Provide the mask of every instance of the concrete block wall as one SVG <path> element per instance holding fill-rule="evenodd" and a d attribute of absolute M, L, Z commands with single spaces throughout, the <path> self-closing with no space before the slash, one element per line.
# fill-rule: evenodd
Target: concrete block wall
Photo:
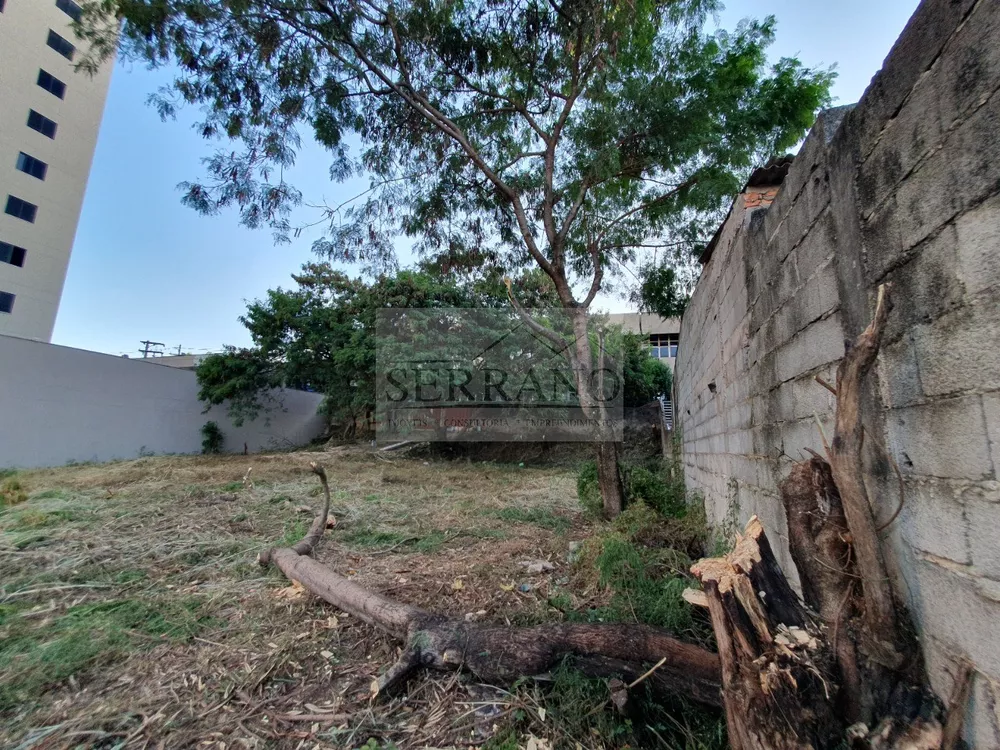
<path fill-rule="evenodd" d="M 833 396 L 814 380 L 817 375 L 832 383 L 844 346 L 870 321 L 877 285 L 891 281 L 893 304 L 882 352 L 863 401 L 866 430 L 882 439 L 866 441 L 876 517 L 884 520 L 894 512 L 900 492 L 887 451 L 903 475 L 904 510 L 884 538 L 898 596 L 909 607 L 920 632 L 931 683 L 942 697 L 948 694 L 957 657 L 971 658 L 978 671 L 964 739 L 976 748 L 1000 747 L 1000 430 L 1000 104 L 1000 3 L 988 0 L 924 0 L 859 103 L 821 115 L 768 208 L 755 208 L 738 199 L 699 281 L 683 321 L 675 379 L 676 407 L 688 487 L 703 494 L 710 517 L 718 526 L 739 526 L 754 513 L 763 518 L 789 577 L 797 579 L 787 548 L 785 515 L 776 488 L 793 463 L 822 448 L 821 430 L 832 435 Z"/>
<path fill-rule="evenodd" d="M 217 421 L 225 436 L 224 451 L 249 452 L 303 445 L 323 432 L 326 419 L 316 413 L 322 399 L 319 394 L 291 391 L 274 393 L 284 407 L 237 428 L 227 417 L 225 408 L 217 406 L 204 414 L 204 404 L 197 399 L 198 387 L 195 372 L 14 337 L 0 336 L 0 449 L 0 468 L 22 468 L 56 466 L 71 462 L 104 461 L 136 457 L 141 453 L 197 453 L 201 451 L 201 427 L 209 420 Z"/>

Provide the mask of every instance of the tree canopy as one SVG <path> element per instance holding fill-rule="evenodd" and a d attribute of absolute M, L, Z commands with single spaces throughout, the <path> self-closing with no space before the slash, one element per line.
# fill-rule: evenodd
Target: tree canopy
<path fill-rule="evenodd" d="M 176 64 L 174 85 L 153 97 L 165 117 L 183 102 L 201 106 L 203 135 L 233 142 L 206 160 L 209 179 L 186 185 L 185 202 L 207 214 L 234 205 L 246 226 L 268 226 L 283 240 L 295 232 L 288 216 L 302 195 L 284 179 L 306 131 L 331 152 L 331 178 L 368 175 L 370 189 L 342 204 L 324 208 L 329 232 L 314 248 L 332 260 L 361 261 L 373 270 L 393 267 L 397 237 L 411 236 L 418 252 L 447 256 L 450 264 L 518 268 L 534 263 L 552 278 L 563 306 L 588 307 L 597 293 L 644 254 L 653 253 L 653 269 L 680 251 L 696 250 L 751 166 L 794 144 L 813 121 L 815 110 L 827 102 L 831 72 L 808 69 L 792 58 L 768 64 L 765 50 L 774 38 L 774 18 L 744 21 L 732 32 L 708 30 L 707 22 L 719 5 L 715 0 L 461 0 L 88 0 L 80 30 L 95 43 L 89 65 L 120 47 L 124 55 L 156 65 Z M 106 21 L 111 14 L 125 21 L 118 36 Z"/>

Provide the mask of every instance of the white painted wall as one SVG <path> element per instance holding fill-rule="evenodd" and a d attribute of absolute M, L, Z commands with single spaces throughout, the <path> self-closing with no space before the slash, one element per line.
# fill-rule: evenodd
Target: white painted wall
<path fill-rule="evenodd" d="M 228 420 L 224 406 L 213 407 L 206 415 L 198 398 L 195 372 L 19 338 L 0 335 L 0 468 L 57 466 L 68 462 L 101 461 L 138 457 L 140 450 L 155 453 L 196 453 L 201 451 L 201 428 L 209 419 L 217 422 L 225 434 L 225 451 L 242 452 L 245 443 L 251 452 L 302 445 L 321 434 L 325 420 L 316 413 L 322 396 L 295 390 L 279 393 L 283 409 L 237 428 Z"/>

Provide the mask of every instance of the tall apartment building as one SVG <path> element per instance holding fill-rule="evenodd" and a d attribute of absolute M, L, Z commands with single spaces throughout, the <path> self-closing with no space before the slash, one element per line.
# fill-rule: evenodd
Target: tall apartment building
<path fill-rule="evenodd" d="M 81 12 L 74 0 L 0 0 L 0 333 L 47 341 L 51 338 L 92 161 L 110 79 L 111 65 L 106 65 L 94 76 L 74 71 L 74 63 L 81 54 L 70 24 Z"/>

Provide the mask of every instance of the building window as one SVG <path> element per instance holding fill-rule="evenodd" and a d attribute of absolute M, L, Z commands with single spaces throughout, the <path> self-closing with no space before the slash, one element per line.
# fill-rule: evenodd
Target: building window
<path fill-rule="evenodd" d="M 37 81 L 37 85 L 61 99 L 64 98 L 66 87 L 65 83 L 56 78 L 44 70 L 40 70 Z"/>
<path fill-rule="evenodd" d="M 19 247 L 6 242 L 0 241 L 0 262 L 6 263 L 23 268 L 26 252 L 25 248 Z"/>
<path fill-rule="evenodd" d="M 81 17 L 81 7 L 72 0 L 56 0 L 56 7 L 63 11 L 75 21 L 80 21 Z"/>
<path fill-rule="evenodd" d="M 75 49 L 74 45 L 52 30 L 50 29 L 48 34 L 47 45 L 69 60 L 73 59 L 75 53 Z"/>
<path fill-rule="evenodd" d="M 56 134 L 57 126 L 55 122 L 33 110 L 29 110 L 27 125 L 33 129 L 54 140 Z"/>
<path fill-rule="evenodd" d="M 37 206 L 31 203 L 16 197 L 12 195 L 8 195 L 5 210 L 7 214 L 34 224 L 37 211 Z"/>
<path fill-rule="evenodd" d="M 0 12 L 3 12 L 5 5 L 5 0 L 0 0 Z"/>
<path fill-rule="evenodd" d="M 0 291 L 0 313 L 12 313 L 15 297 L 15 295 L 10 293 Z"/>
<path fill-rule="evenodd" d="M 677 358 L 679 335 L 675 333 L 668 333 L 666 334 L 650 334 L 650 356 L 657 358 Z"/>
<path fill-rule="evenodd" d="M 47 172 L 47 164 L 44 162 L 23 152 L 20 152 L 17 159 L 16 167 L 18 170 L 35 177 L 40 180 L 44 180 Z"/>

